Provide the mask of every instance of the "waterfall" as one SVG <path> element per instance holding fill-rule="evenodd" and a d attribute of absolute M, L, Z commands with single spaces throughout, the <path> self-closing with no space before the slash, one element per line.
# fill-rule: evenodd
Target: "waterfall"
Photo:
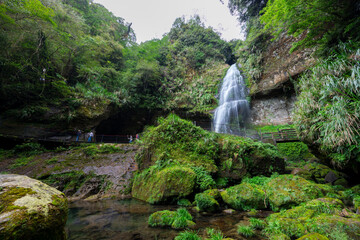
<path fill-rule="evenodd" d="M 234 63 L 229 69 L 224 77 L 220 92 L 219 106 L 216 108 L 214 117 L 213 126 L 214 131 L 220 133 L 226 133 L 238 135 L 242 135 L 241 128 L 244 128 L 247 120 L 250 115 L 249 103 L 246 99 L 248 92 L 247 88 L 244 82 L 244 80 L 236 66 Z"/>

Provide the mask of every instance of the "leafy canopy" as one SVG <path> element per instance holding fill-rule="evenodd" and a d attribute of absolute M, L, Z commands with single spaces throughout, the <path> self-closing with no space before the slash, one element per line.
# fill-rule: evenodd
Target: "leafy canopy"
<path fill-rule="evenodd" d="M 360 29 L 360 3 L 356 0 L 316 0 L 312 1 L 308 0 L 270 0 L 262 11 L 263 15 L 259 17 L 265 25 L 265 29 L 271 31 L 275 36 L 279 36 L 284 31 L 293 36 L 298 37 L 302 34 L 306 35 L 294 45 L 293 50 L 299 47 L 308 47 L 316 45 L 326 45 L 335 43 L 350 37 L 360 39 L 357 33 Z"/>

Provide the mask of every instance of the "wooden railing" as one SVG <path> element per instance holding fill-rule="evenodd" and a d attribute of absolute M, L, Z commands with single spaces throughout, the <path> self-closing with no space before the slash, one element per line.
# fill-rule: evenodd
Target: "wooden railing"
<path fill-rule="evenodd" d="M 262 133 L 261 130 L 259 132 L 260 140 L 264 142 L 271 139 L 274 143 L 276 145 L 277 143 L 286 142 L 295 142 L 299 141 L 299 137 L 298 137 L 296 132 L 295 129 L 278 129 L 278 131 L 276 132 L 268 132 Z"/>

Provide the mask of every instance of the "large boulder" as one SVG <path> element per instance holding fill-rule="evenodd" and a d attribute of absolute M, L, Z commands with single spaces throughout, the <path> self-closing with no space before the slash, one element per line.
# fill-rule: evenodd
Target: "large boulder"
<path fill-rule="evenodd" d="M 161 170 L 155 170 L 151 168 L 137 175 L 134 179 L 132 190 L 132 195 L 133 197 L 153 204 L 175 200 L 185 197 L 192 193 L 195 185 L 196 175 L 194 171 L 190 167 L 175 166 L 171 166 L 165 168 Z"/>
<path fill-rule="evenodd" d="M 26 176 L 10 174 L 4 174 L 0 176 L 0 239 L 27 239 L 46 240 L 50 239 L 59 240 L 65 239 L 64 227 L 67 219 L 67 210 L 68 212 L 67 200 L 63 193 L 37 180 L 32 179 Z"/>
<path fill-rule="evenodd" d="M 324 196 L 323 195 L 323 188 L 321 188 L 316 184 L 308 181 L 301 177 L 292 175 L 279 175 L 268 182 L 265 186 L 266 191 L 268 196 L 271 208 L 276 211 L 280 209 L 286 209 L 304 202 Z"/>
<path fill-rule="evenodd" d="M 228 178 L 230 180 L 238 181 L 247 176 L 259 176 L 257 175 L 269 176 L 274 172 L 283 173 L 285 169 L 285 162 L 274 145 L 258 142 L 248 138 L 243 138 L 235 136 L 221 136 L 218 141 L 220 145 L 219 164 L 219 176 Z"/>
<path fill-rule="evenodd" d="M 264 192 L 259 185 L 252 184 L 248 183 L 242 183 L 232 187 L 227 188 L 225 191 L 221 192 L 222 200 L 232 208 L 239 210 L 262 209 L 266 209 L 266 196 Z"/>
<path fill-rule="evenodd" d="M 343 209 L 344 205 L 340 200 L 332 198 L 321 198 L 319 199 L 315 199 L 306 203 L 288 210 L 272 214 L 267 218 L 268 226 L 265 231 L 268 236 L 281 233 L 291 238 L 298 238 L 303 236 L 310 232 L 321 234 L 331 239 L 358 239 L 360 231 L 360 220 L 356 214 L 351 214 L 343 215 L 347 211 Z"/>

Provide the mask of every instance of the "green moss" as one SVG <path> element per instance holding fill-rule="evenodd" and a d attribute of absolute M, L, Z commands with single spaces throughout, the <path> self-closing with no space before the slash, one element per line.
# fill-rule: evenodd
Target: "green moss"
<path fill-rule="evenodd" d="M 132 189 L 132 196 L 141 200 L 146 201 L 150 203 L 157 203 L 169 201 L 173 199 L 179 199 L 188 196 L 193 190 L 195 183 L 196 174 L 194 172 L 191 168 L 178 166 L 171 166 L 163 169 L 159 171 L 157 170 L 152 171 L 150 169 L 139 174 L 135 177 Z"/>
<path fill-rule="evenodd" d="M 148 220 L 148 222 L 149 226 L 154 227 L 162 227 L 171 226 L 171 225 L 173 222 L 176 215 L 176 212 L 174 211 L 165 210 L 163 211 L 159 211 L 152 214 L 150 216 Z"/>
<path fill-rule="evenodd" d="M 279 175 L 278 177 L 274 178 L 265 185 L 271 208 L 276 211 L 280 209 L 285 209 L 316 198 L 324 196 L 321 189 L 315 184 L 308 181 L 303 178 L 297 176 L 291 175 Z"/>
<path fill-rule="evenodd" d="M 215 199 L 215 198 L 208 194 L 204 193 L 198 193 L 200 194 L 196 194 L 195 199 L 196 204 L 200 211 L 210 212 L 214 212 L 218 211 L 220 206 L 218 202 Z"/>
<path fill-rule="evenodd" d="M 8 188 L 2 188 L 0 194 L 0 214 L 15 209 L 20 209 L 24 207 L 14 206 L 13 204 L 16 200 L 23 197 L 27 195 L 35 194 L 36 192 L 29 188 L 15 187 L 12 187 Z"/>
<path fill-rule="evenodd" d="M 192 206 L 192 203 L 187 199 L 180 199 L 177 201 L 177 205 L 187 207 Z"/>
<path fill-rule="evenodd" d="M 175 237 L 174 240 L 201 240 L 201 237 L 196 233 L 198 232 L 192 231 L 186 231 L 179 233 L 178 236 Z"/>
<path fill-rule="evenodd" d="M 258 185 L 247 183 L 241 183 L 241 184 L 228 188 L 224 191 L 220 193 L 224 202 L 233 208 L 239 210 L 262 209 L 266 209 L 266 197 L 265 193 Z"/>
<path fill-rule="evenodd" d="M 20 157 L 15 159 L 15 163 L 10 166 L 11 169 L 20 168 L 18 167 L 26 166 L 31 163 L 33 164 L 36 162 L 33 162 L 34 158 L 34 156 L 28 156 L 30 157 L 22 156 L 24 157 Z"/>
<path fill-rule="evenodd" d="M 297 161 L 311 158 L 315 157 L 309 152 L 307 145 L 302 142 L 291 142 L 287 143 L 279 143 L 278 142 L 277 147 L 279 150 L 280 154 L 281 154 L 290 161 Z"/>
<path fill-rule="evenodd" d="M 328 237 L 331 239 L 357 239 L 353 237 L 360 232 L 360 221 L 358 218 L 351 215 L 345 218 L 338 215 L 344 206 L 342 202 L 337 199 L 326 198 L 316 199 L 297 207 L 284 211 L 270 215 L 267 219 L 268 225 L 264 230 L 264 232 L 268 237 L 277 234 L 283 234 L 293 238 L 297 237 L 298 238 L 310 232 L 318 233 Z M 332 235 L 345 236 L 345 238 L 333 238 Z"/>
<path fill-rule="evenodd" d="M 330 240 L 327 237 L 322 235 L 318 233 L 311 233 L 307 234 L 297 239 L 298 240 Z"/>
<path fill-rule="evenodd" d="M 175 229 L 181 229 L 195 225 L 193 224 L 191 215 L 185 208 L 181 208 L 176 211 L 177 212 L 168 210 L 160 211 L 156 212 L 150 215 L 148 222 L 149 226 L 154 227 L 171 227 Z"/>

